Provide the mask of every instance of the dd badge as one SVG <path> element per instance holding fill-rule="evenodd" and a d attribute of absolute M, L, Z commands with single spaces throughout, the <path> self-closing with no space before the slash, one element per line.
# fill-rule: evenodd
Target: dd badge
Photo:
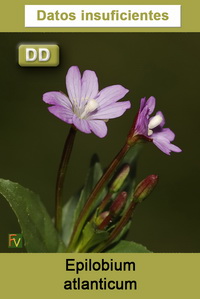
<path fill-rule="evenodd" d="M 54 44 L 48 45 L 41 44 L 36 45 L 26 44 L 21 44 L 18 49 L 18 64 L 23 67 L 32 67 L 30 66 L 37 67 L 55 67 L 59 65 L 59 49 L 58 45 L 52 45 Z"/>

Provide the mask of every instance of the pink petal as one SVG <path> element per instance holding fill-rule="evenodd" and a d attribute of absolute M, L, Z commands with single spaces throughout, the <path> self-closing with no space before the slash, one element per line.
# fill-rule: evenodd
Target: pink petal
<path fill-rule="evenodd" d="M 81 98 L 88 99 L 94 99 L 98 93 L 98 79 L 95 72 L 93 71 L 87 70 L 85 71 L 84 72 L 82 78 L 82 83 Z"/>
<path fill-rule="evenodd" d="M 167 139 L 165 135 L 162 134 L 162 131 L 156 134 L 153 134 L 151 137 L 153 138 L 153 142 L 160 150 L 169 155 L 171 151 L 176 152 L 181 152 L 182 150 L 178 147 L 173 144 L 170 143 L 169 139 Z"/>
<path fill-rule="evenodd" d="M 135 126 L 135 130 L 139 135 L 143 135 L 147 136 L 148 132 L 148 125 L 149 121 L 148 116 L 149 118 L 148 113 L 148 108 L 149 107 L 145 106 L 144 107 L 140 113 L 138 114 L 137 119 Z"/>
<path fill-rule="evenodd" d="M 66 107 L 71 108 L 72 106 L 67 96 L 61 92 L 53 91 L 49 92 L 45 92 L 47 93 L 43 94 L 43 101 L 48 104 L 62 106 Z"/>
<path fill-rule="evenodd" d="M 175 135 L 173 131 L 171 129 L 167 128 L 163 128 L 162 131 L 162 136 L 163 136 L 169 140 L 169 141 L 173 141 L 175 137 Z M 155 132 L 154 135 L 156 134 Z"/>
<path fill-rule="evenodd" d="M 165 118 L 162 112 L 160 111 L 159 111 L 155 114 L 161 116 L 163 120 L 159 126 L 162 128 L 165 124 Z"/>
<path fill-rule="evenodd" d="M 69 97 L 72 102 L 76 102 L 75 101 L 79 103 L 80 102 L 81 94 L 81 74 L 78 67 L 76 66 L 72 66 L 68 71 L 66 77 L 66 85 Z"/>
<path fill-rule="evenodd" d="M 162 140 L 153 139 L 153 143 L 162 151 L 166 154 L 169 155 L 170 155 L 170 153 L 169 144 L 167 144 L 161 141 Z"/>
<path fill-rule="evenodd" d="M 174 152 L 182 152 L 182 150 L 177 146 L 173 144 L 170 144 L 170 150 Z"/>
<path fill-rule="evenodd" d="M 146 98 L 144 97 L 145 98 L 141 98 L 140 103 L 139 113 L 140 112 L 141 112 L 145 106 L 146 102 Z"/>
<path fill-rule="evenodd" d="M 156 100 L 152 95 L 147 101 L 145 105 L 146 106 L 148 107 L 149 111 L 149 115 L 153 112 L 155 108 Z"/>
<path fill-rule="evenodd" d="M 91 131 L 87 120 L 78 118 L 75 114 L 73 117 L 73 123 L 77 129 L 78 129 L 83 132 L 89 134 L 87 133 L 91 133 Z"/>
<path fill-rule="evenodd" d="M 104 107 L 105 108 L 100 107 L 97 111 L 97 112 L 90 116 L 89 117 L 88 119 L 101 119 L 103 120 L 115 118 L 120 116 L 124 114 L 125 111 L 131 107 L 131 105 L 129 101 L 123 101 L 125 102 L 120 102 L 114 103 L 111 105 Z"/>
<path fill-rule="evenodd" d="M 100 120 L 92 120 L 87 122 L 89 122 L 89 125 L 92 132 L 96 135 L 101 138 L 105 137 L 107 134 L 107 127 L 104 121 Z"/>
<path fill-rule="evenodd" d="M 48 107 L 48 110 L 54 115 L 63 121 L 69 124 L 72 124 L 73 113 L 72 110 L 66 107 L 58 106 L 50 106 L 52 107 Z"/>
<path fill-rule="evenodd" d="M 116 102 L 125 96 L 129 91 L 129 90 L 124 88 L 123 86 L 119 85 L 114 85 L 105 88 L 100 91 L 96 99 L 99 104 L 101 107 L 105 107 L 111 104 L 112 103 Z"/>

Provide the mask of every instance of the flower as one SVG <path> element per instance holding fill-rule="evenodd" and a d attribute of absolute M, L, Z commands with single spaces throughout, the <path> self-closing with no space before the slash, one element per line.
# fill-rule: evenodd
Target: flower
<path fill-rule="evenodd" d="M 168 128 L 163 128 L 165 123 L 165 119 L 161 111 L 158 111 L 155 116 L 151 117 L 150 116 L 153 112 L 155 108 L 156 101 L 154 97 L 150 97 L 146 102 L 146 98 L 141 99 L 139 111 L 136 117 L 133 128 L 131 130 L 128 139 L 130 143 L 132 138 L 140 135 L 146 139 L 153 142 L 160 150 L 169 155 L 171 151 L 176 152 L 181 152 L 182 150 L 178 147 L 171 143 L 175 138 L 175 134 Z"/>
<path fill-rule="evenodd" d="M 156 175 L 150 175 L 147 177 L 139 183 L 136 187 L 133 195 L 134 201 L 135 203 L 142 202 L 147 196 L 151 194 L 158 182 L 158 176 Z"/>
<path fill-rule="evenodd" d="M 98 80 L 95 72 L 90 70 L 85 70 L 81 78 L 80 69 L 76 66 L 72 66 L 68 71 L 66 77 L 66 86 L 68 94 L 68 98 L 64 93 L 56 91 L 47 92 L 43 96 L 43 101 L 48 104 L 53 105 L 47 108 L 52 114 L 69 124 L 73 124 L 76 128 L 83 132 L 88 134 L 92 132 L 101 138 L 105 137 L 107 133 L 107 127 L 105 122 L 110 119 L 121 116 L 131 105 L 129 101 L 119 102 L 117 101 L 125 96 L 128 91 L 127 89 L 120 85 L 113 85 L 105 88 L 98 92 Z"/>

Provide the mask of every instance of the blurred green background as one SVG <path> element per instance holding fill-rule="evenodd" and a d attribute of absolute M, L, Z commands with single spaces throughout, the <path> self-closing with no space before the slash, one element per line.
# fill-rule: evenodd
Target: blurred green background
<path fill-rule="evenodd" d="M 199 159 L 199 118 L 200 100 L 199 96 L 200 68 L 200 34 L 186 33 L 158 33 L 112 33 L 68 33 L 8 34 L 0 34 L 1 41 L 0 70 L 1 93 L 0 126 L 0 177 L 17 182 L 41 195 L 42 200 L 52 216 L 54 212 L 54 189 L 57 170 L 63 146 L 70 126 L 48 112 L 46 104 L 42 102 L 42 94 L 47 91 L 58 90 L 65 92 L 65 76 L 68 69 L 71 65 L 78 65 L 82 71 L 89 69 L 96 71 L 99 81 L 100 89 L 113 84 L 121 84 L 130 90 L 125 99 L 132 101 L 132 109 L 127 111 L 122 117 L 109 121 L 108 125 L 109 129 L 106 139 L 100 139 L 94 135 L 87 135 L 79 132 L 76 139 L 67 177 L 68 185 L 65 191 L 66 199 L 83 185 L 91 155 L 97 152 L 105 168 L 123 144 L 138 108 L 141 97 L 154 95 L 157 100 L 157 110 L 163 111 L 167 121 L 166 125 L 172 129 L 176 134 L 175 144 L 182 148 L 183 152 L 179 154 L 166 155 L 160 151 L 152 144 L 146 144 L 140 157 L 138 168 L 138 181 L 148 175 L 156 173 L 160 176 L 159 184 L 151 196 L 136 209 L 128 239 L 141 243 L 154 252 L 200 252 L 200 232 Z M 18 44 L 29 43 L 57 43 L 60 47 L 60 65 L 55 68 L 27 68 L 18 66 L 17 59 Z M 20 228 L 13 212 L 5 200 L 1 196 L 0 201 L 0 252 L 19 252 L 21 249 L 8 249 L 8 233 L 20 233 Z"/>

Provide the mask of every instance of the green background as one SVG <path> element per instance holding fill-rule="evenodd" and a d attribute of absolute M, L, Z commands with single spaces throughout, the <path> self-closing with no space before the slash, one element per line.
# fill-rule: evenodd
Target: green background
<path fill-rule="evenodd" d="M 182 154 L 173 154 L 169 157 L 160 151 L 152 144 L 147 144 L 144 148 L 138 164 L 138 181 L 146 176 L 154 173 L 160 175 L 160 182 L 153 194 L 137 208 L 134 215 L 131 231 L 127 238 L 143 244 L 155 252 L 200 252 L 200 241 L 199 234 L 200 220 L 199 175 L 199 78 L 200 62 L 199 58 L 200 42 L 200 35 L 196 33 L 73 33 L 46 33 L 12 34 L 6 33 L 0 35 L 1 44 L 0 57 L 1 67 L 0 72 L 1 88 L 0 131 L 1 136 L 0 155 L 0 177 L 16 181 L 41 195 L 42 200 L 52 216 L 54 209 L 54 189 L 56 174 L 63 145 L 68 132 L 69 126 L 49 113 L 46 104 L 42 102 L 42 94 L 47 91 L 56 90 L 61 90 L 65 92 L 65 76 L 68 69 L 71 65 L 78 65 L 82 72 L 86 69 L 95 70 L 99 79 L 100 89 L 113 84 L 121 84 L 130 90 L 125 99 L 132 101 L 132 109 L 119 118 L 109 121 L 108 125 L 109 129 L 106 139 L 100 139 L 94 135 L 86 135 L 79 132 L 76 139 L 67 177 L 68 183 L 65 194 L 66 199 L 83 184 L 91 155 L 95 152 L 99 154 L 102 163 L 105 168 L 123 144 L 139 105 L 140 98 L 144 96 L 148 97 L 152 95 L 157 98 L 157 109 L 162 111 L 166 117 L 167 124 L 176 134 L 175 144 L 183 149 Z M 57 43 L 60 47 L 60 65 L 55 68 L 22 68 L 17 63 L 17 52 L 18 44 L 27 43 Z M 5 200 L 0 198 L 0 252 L 19 252 L 21 249 L 8 249 L 7 240 L 9 233 L 20 233 L 20 229 L 14 214 Z"/>

